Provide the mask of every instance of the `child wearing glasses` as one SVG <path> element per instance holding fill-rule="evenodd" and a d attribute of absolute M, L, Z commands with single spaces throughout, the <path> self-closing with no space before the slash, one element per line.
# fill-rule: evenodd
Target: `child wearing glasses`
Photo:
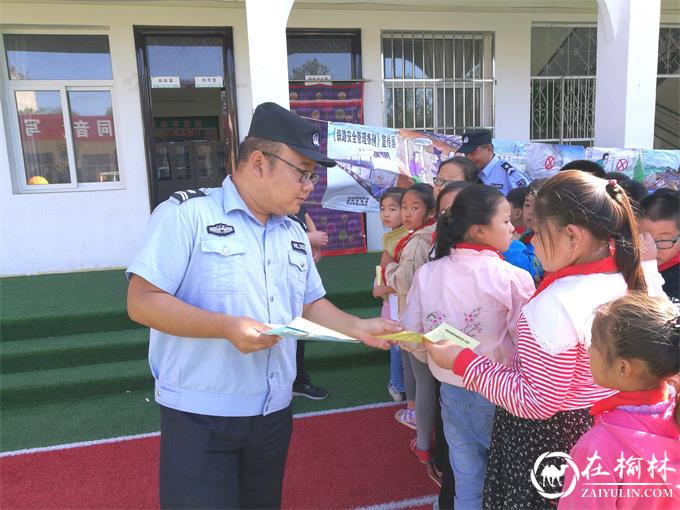
<path fill-rule="evenodd" d="M 651 235 L 656 245 L 658 268 L 664 280 L 663 290 L 671 298 L 680 299 L 680 191 L 662 189 L 643 199 L 640 204 L 643 211 L 643 217 L 640 221 L 640 230 Z"/>

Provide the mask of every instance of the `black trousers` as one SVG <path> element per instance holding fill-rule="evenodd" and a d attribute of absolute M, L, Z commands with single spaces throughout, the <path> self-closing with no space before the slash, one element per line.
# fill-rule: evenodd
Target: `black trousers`
<path fill-rule="evenodd" d="M 437 381 L 437 410 L 435 422 L 435 448 L 434 461 L 436 466 L 442 473 L 442 483 L 438 501 L 440 510 L 450 510 L 454 509 L 455 482 L 453 473 L 449 458 L 449 451 L 448 444 L 445 438 L 441 413 L 440 396 L 441 383 Z"/>
<path fill-rule="evenodd" d="M 296 378 L 293 385 L 303 384 L 307 384 L 310 382 L 310 378 L 305 369 L 305 361 L 304 363 L 306 341 L 298 340 L 296 342 L 296 368 L 297 366 Z"/>
<path fill-rule="evenodd" d="M 160 508 L 280 508 L 285 461 L 292 432 L 292 412 L 291 407 L 266 416 L 242 417 L 220 417 L 199 415 L 175 410 L 161 406 L 160 497 Z"/>

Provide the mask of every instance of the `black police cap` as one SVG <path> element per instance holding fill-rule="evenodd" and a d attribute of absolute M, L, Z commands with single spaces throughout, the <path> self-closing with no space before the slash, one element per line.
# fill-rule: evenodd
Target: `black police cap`
<path fill-rule="evenodd" d="M 329 167 L 335 166 L 336 162 L 319 152 L 320 142 L 320 133 L 315 125 L 273 102 L 267 102 L 259 105 L 253 115 L 248 136 L 284 143 L 292 149 L 324 166 Z"/>
<path fill-rule="evenodd" d="M 492 144 L 492 138 L 491 131 L 487 129 L 479 129 L 475 130 L 471 130 L 463 134 L 462 139 L 463 145 L 459 148 L 458 152 L 465 154 L 472 152 L 481 145 Z"/>

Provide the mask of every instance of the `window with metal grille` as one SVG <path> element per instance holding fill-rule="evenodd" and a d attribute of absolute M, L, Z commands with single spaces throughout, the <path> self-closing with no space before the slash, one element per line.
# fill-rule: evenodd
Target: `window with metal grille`
<path fill-rule="evenodd" d="M 656 100 L 654 142 L 654 149 L 680 149 L 680 26 L 662 26 L 660 29 Z"/>
<path fill-rule="evenodd" d="M 533 25 L 531 37 L 531 102 L 532 106 L 530 132 L 531 139 L 538 142 L 592 145 L 594 137 L 594 113 L 597 42 L 597 26 Z"/>
<path fill-rule="evenodd" d="M 470 128 L 493 128 L 494 92 L 493 33 L 480 32 L 419 32 L 383 31 L 382 36 L 382 46 L 385 126 L 390 127 L 432 131 L 447 134 L 459 134 Z"/>
<path fill-rule="evenodd" d="M 552 143 L 592 145 L 594 140 L 595 81 L 597 49 L 597 26 L 534 25 L 532 29 L 531 46 L 531 119 L 530 131 L 532 141 Z M 654 149 L 680 149 L 680 26 L 660 26 L 654 140 Z"/>

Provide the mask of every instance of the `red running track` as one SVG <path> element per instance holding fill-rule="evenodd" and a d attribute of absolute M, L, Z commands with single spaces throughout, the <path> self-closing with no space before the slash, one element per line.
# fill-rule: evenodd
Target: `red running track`
<path fill-rule="evenodd" d="M 414 432 L 396 423 L 393 417 L 396 407 L 386 407 L 300 418 L 295 420 L 293 437 L 287 461 L 283 502 L 283 508 L 352 508 L 383 504 L 434 495 L 438 490 L 407 446 Z M 6 509 L 66 509 L 76 508 L 119 509 L 158 508 L 158 436 L 90 446 L 25 454 L 0 458 L 1 488 L 1 508 Z"/>

